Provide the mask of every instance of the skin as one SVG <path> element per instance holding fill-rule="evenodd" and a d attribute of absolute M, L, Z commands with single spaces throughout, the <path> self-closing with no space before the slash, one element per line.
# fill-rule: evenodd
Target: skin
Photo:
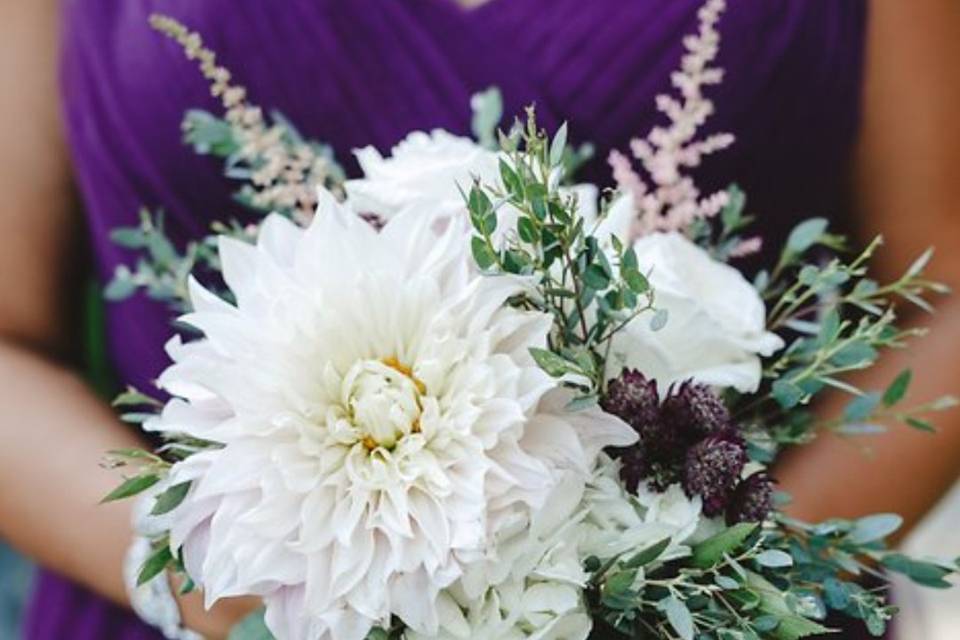
<path fill-rule="evenodd" d="M 0 92 L 0 194 L 0 408 L 0 535 L 28 555 L 121 604 L 127 603 L 120 565 L 130 539 L 130 503 L 97 504 L 117 482 L 117 473 L 97 469 L 106 450 L 138 445 L 137 437 L 73 374 L 76 316 L 72 293 L 79 289 L 75 274 L 84 272 L 76 241 L 82 236 L 58 106 L 56 82 L 57 2 L 50 0 L 27 2 L 0 1 L 0 24 L 8 25 L 0 44 L 0 85 L 18 89 Z M 960 87 L 948 63 L 960 59 L 960 6 L 951 0 L 875 0 L 871 22 L 864 128 L 856 176 L 865 235 L 884 228 L 890 234 L 877 266 L 880 276 L 894 275 L 933 239 L 943 249 L 934 267 L 939 278 L 954 283 L 960 267 L 960 219 L 955 215 L 960 193 L 950 174 L 960 163 Z M 938 438 L 901 429 L 869 442 L 874 455 L 866 459 L 858 449 L 825 437 L 779 469 L 780 480 L 797 498 L 796 515 L 810 518 L 897 510 L 914 523 L 956 477 L 960 450 L 960 415 L 941 418 L 944 431 Z M 908 363 L 916 370 L 915 399 L 960 389 L 960 367 L 950 348 L 960 343 L 960 307 L 956 301 L 945 304 L 930 324 L 935 334 L 874 370 L 864 386 L 880 386 Z M 225 637 L 228 628 L 254 605 L 250 600 L 228 601 L 204 613 L 196 595 L 182 600 L 185 623 L 211 638 Z"/>
<path fill-rule="evenodd" d="M 874 275 L 884 281 L 894 280 L 929 245 L 939 248 L 929 269 L 930 276 L 960 291 L 960 130 L 960 77 L 954 63 L 960 59 L 960 4 L 952 0 L 874 0 L 870 7 L 863 121 L 854 177 L 859 208 L 858 223 L 863 241 L 883 232 L 885 244 L 877 256 Z M 960 475 L 960 410 L 932 415 L 941 432 L 935 436 L 893 423 L 881 437 L 844 438 L 828 434 L 788 456 L 776 474 L 783 488 L 794 496 L 791 514 L 811 521 L 893 511 L 905 516 L 905 531 L 918 522 Z M 910 367 L 915 377 L 904 406 L 921 403 L 946 394 L 960 395 L 960 296 L 937 299 L 937 314 L 911 313 L 903 306 L 906 322 L 931 329 L 904 351 L 889 352 L 856 383 L 865 389 L 883 389 L 903 368 Z M 837 396 L 822 407 L 824 415 L 840 415 L 847 398 Z"/>

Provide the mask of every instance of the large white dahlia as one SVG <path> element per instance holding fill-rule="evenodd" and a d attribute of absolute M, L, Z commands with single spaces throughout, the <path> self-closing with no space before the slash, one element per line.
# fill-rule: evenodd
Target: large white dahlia
<path fill-rule="evenodd" d="M 193 481 L 187 497 L 174 512 L 170 546 L 182 549 L 187 572 L 203 587 L 208 604 L 221 597 L 251 593 L 265 598 L 268 625 L 278 638 L 358 640 L 395 614 L 420 634 L 438 633 L 438 593 L 458 579 L 472 563 L 485 561 L 498 528 L 540 509 L 564 472 L 589 473 L 602 446 L 629 444 L 634 433 L 620 421 L 597 410 L 570 414 L 563 409 L 564 392 L 532 362 L 528 348 L 544 346 L 551 318 L 503 306 L 526 283 L 514 278 L 480 276 L 466 248 L 469 235 L 463 219 L 449 220 L 440 234 L 432 216 L 413 213 L 395 216 L 379 233 L 323 191 L 315 220 L 306 231 L 275 215 L 264 222 L 256 246 L 224 237 L 219 248 L 224 278 L 236 301 L 232 305 L 192 282 L 193 312 L 183 318 L 204 334 L 193 342 L 172 341 L 167 348 L 174 362 L 158 381 L 173 397 L 147 428 L 222 443 L 174 465 L 171 482 Z"/>

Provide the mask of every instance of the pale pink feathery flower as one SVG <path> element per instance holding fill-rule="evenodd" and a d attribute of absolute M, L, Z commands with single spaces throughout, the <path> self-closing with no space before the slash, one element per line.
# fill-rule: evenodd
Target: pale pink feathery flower
<path fill-rule="evenodd" d="M 762 238 L 759 236 L 754 236 L 741 241 L 729 252 L 729 256 L 733 258 L 739 258 L 755 254 L 761 250 L 763 245 Z"/>
<path fill-rule="evenodd" d="M 685 37 L 683 41 L 686 52 L 681 60 L 680 69 L 671 74 L 671 83 L 679 95 L 660 94 L 656 98 L 657 109 L 669 120 L 667 126 L 654 126 L 644 139 L 637 138 L 630 141 L 630 152 L 643 168 L 648 184 L 623 153 L 613 151 L 608 158 L 620 192 L 632 197 L 638 218 L 637 231 L 642 234 L 658 231 L 686 231 L 695 221 L 716 215 L 728 201 L 723 191 L 703 196 L 685 171 L 699 166 L 703 157 L 725 148 L 733 143 L 733 135 L 723 133 L 696 140 L 698 130 L 714 111 L 714 104 L 702 94 L 704 87 L 722 82 L 723 70 L 711 66 L 718 52 L 720 37 L 716 25 L 725 6 L 725 0 L 708 0 L 698 12 L 699 25 L 697 33 Z"/>

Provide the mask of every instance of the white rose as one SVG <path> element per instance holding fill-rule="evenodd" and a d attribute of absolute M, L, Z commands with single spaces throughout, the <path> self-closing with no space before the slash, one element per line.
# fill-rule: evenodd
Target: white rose
<path fill-rule="evenodd" d="M 487 185 L 500 184 L 499 159 L 509 160 L 506 156 L 482 147 L 470 138 L 453 135 L 445 130 L 437 129 L 429 133 L 413 132 L 391 150 L 391 155 L 385 159 L 372 145 L 356 150 L 355 155 L 364 174 L 363 178 L 345 181 L 349 207 L 360 213 L 374 213 L 388 220 L 405 209 L 414 208 L 429 214 L 452 215 L 466 211 L 462 190 L 467 193 L 475 177 Z M 594 185 L 581 184 L 558 189 L 563 196 L 577 195 L 579 214 L 589 221 L 597 219 L 598 190 Z M 500 241 L 515 228 L 518 211 L 506 204 L 498 210 L 498 228 L 494 236 L 496 242 Z"/>
<path fill-rule="evenodd" d="M 374 213 L 388 219 L 409 206 L 425 206 L 433 213 L 450 213 L 464 208 L 463 197 L 458 186 L 466 192 L 475 176 L 488 184 L 497 181 L 499 173 L 497 153 L 484 148 L 469 138 L 457 136 L 437 128 L 428 134 L 421 131 L 411 133 L 392 149 L 390 157 L 385 158 L 371 145 L 355 151 L 355 155 L 364 174 L 364 178 L 346 181 L 345 186 L 350 206 L 356 211 Z"/>
<path fill-rule="evenodd" d="M 707 252 L 678 232 L 650 234 L 640 238 L 634 245 L 641 271 L 647 273 L 655 294 L 656 307 L 668 310 L 668 322 L 659 332 L 651 330 L 648 315 L 642 315 L 624 330 L 615 341 L 614 352 L 621 357 L 610 358 L 611 376 L 617 375 L 621 365 L 634 368 L 657 381 L 661 391 L 672 383 L 691 378 L 703 384 L 734 388 L 742 392 L 755 392 L 761 379 L 761 356 L 768 356 L 783 346 L 782 338 L 765 330 L 765 306 L 754 287 L 734 268 L 711 258 Z"/>

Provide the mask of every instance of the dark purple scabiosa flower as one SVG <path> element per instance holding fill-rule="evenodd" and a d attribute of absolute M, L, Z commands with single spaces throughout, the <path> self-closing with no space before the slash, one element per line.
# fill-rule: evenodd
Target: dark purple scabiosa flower
<path fill-rule="evenodd" d="M 744 441 L 731 429 L 706 437 L 687 451 L 683 475 L 683 486 L 688 495 L 700 495 L 703 501 L 703 513 L 710 517 L 723 514 L 738 482 L 747 458 Z"/>
<path fill-rule="evenodd" d="M 659 421 L 659 412 L 660 402 L 656 383 L 653 379 L 648 380 L 643 374 L 636 370 L 624 368 L 619 377 L 609 381 L 606 394 L 600 403 L 603 410 L 619 417 L 632 426 L 640 433 L 645 426 Z"/>
<path fill-rule="evenodd" d="M 695 442 L 708 436 L 731 428 L 733 424 L 729 411 L 721 399 L 707 386 L 688 380 L 675 389 L 673 387 L 661 406 L 662 420 L 690 442 Z"/>
<path fill-rule="evenodd" d="M 660 413 L 660 399 L 655 381 L 632 369 L 624 369 L 619 377 L 609 382 L 607 392 L 600 404 L 604 410 L 624 420 L 637 432 L 639 439 L 635 445 L 612 452 L 621 462 L 621 478 L 629 492 L 635 493 L 641 481 L 647 480 L 654 489 L 663 490 L 671 483 L 679 481 L 682 469 L 685 448 L 678 435 L 663 422 Z"/>
<path fill-rule="evenodd" d="M 728 524 L 735 524 L 741 522 L 761 522 L 765 520 L 773 508 L 773 488 L 774 482 L 764 471 L 759 471 L 752 474 L 738 484 L 727 506 L 726 517 Z"/>

